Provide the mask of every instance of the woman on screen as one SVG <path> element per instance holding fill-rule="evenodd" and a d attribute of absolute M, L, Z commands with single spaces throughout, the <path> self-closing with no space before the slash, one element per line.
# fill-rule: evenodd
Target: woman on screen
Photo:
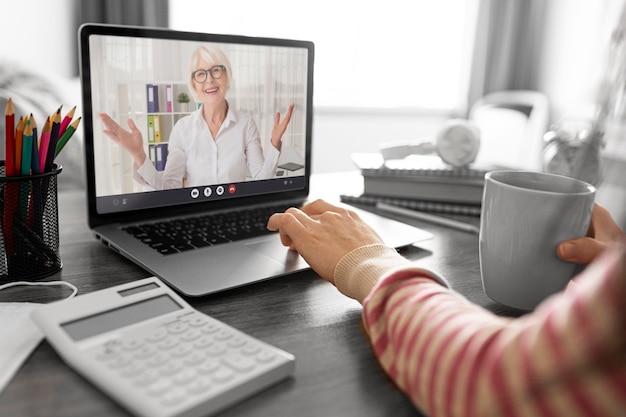
<path fill-rule="evenodd" d="M 253 179 L 267 179 L 274 176 L 281 150 L 282 138 L 290 120 L 294 105 L 290 105 L 282 122 L 280 113 L 276 114 L 270 145 L 264 154 L 258 129 L 251 116 L 230 107 L 226 97 L 232 78 L 231 64 L 223 51 L 210 45 L 205 45 L 196 49 L 191 57 L 190 70 L 188 81 L 190 90 L 198 102 L 202 103 L 200 108 L 176 123 L 169 138 L 167 162 L 163 171 L 157 171 L 146 154 L 142 135 L 132 119 L 128 120 L 130 131 L 126 130 L 104 112 L 100 114 L 106 135 L 129 152 L 134 162 L 134 176 L 136 180 L 157 190 L 203 185 L 246 181 L 248 175 Z"/>

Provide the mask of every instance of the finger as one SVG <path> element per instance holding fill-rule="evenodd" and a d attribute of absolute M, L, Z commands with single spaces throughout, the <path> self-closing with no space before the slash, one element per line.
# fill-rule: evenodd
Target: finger
<path fill-rule="evenodd" d="M 135 123 L 132 119 L 128 119 L 128 125 L 132 132 L 135 133 L 139 131 Z"/>
<path fill-rule="evenodd" d="M 300 236 L 306 232 L 306 228 L 294 213 L 290 212 L 286 212 L 284 213 L 277 213 L 270 216 L 267 226 L 268 230 L 277 231 L 281 234 L 281 239 L 284 243 L 283 235 L 287 237 L 293 242 L 294 237 Z"/>
<path fill-rule="evenodd" d="M 283 230 L 282 225 L 286 222 L 283 218 L 285 215 L 281 213 L 278 213 L 271 216 L 268 221 L 267 229 L 271 231 L 278 231 L 281 242 L 283 245 L 292 248 L 293 242 L 289 235 Z"/>
<path fill-rule="evenodd" d="M 621 239 L 622 234 L 621 230 L 612 217 L 609 211 L 603 207 L 596 204 L 593 208 L 592 221 L 589 230 L 588 236 L 590 236 L 603 241 L 613 241 Z"/>
<path fill-rule="evenodd" d="M 289 122 L 292 115 L 292 113 L 295 107 L 296 106 L 292 103 L 289 107 L 284 119 L 284 123 L 286 126 Z"/>
<path fill-rule="evenodd" d="M 330 203 L 322 199 L 318 199 L 302 207 L 303 212 L 310 216 L 317 216 L 329 211 L 340 213 L 346 213 L 350 211 L 343 207 L 338 206 Z"/>
<path fill-rule="evenodd" d="M 560 243 L 557 247 L 557 255 L 563 260 L 574 263 L 587 264 L 589 263 L 603 251 L 606 249 L 607 245 L 595 239 L 588 237 L 573 239 Z"/>
<path fill-rule="evenodd" d="M 116 123 L 106 114 L 105 113 L 101 113 L 99 114 L 101 122 L 104 124 L 104 125 L 109 131 L 114 127 Z"/>

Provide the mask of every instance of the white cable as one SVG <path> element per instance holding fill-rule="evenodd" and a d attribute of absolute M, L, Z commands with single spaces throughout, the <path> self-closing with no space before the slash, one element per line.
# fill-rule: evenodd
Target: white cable
<path fill-rule="evenodd" d="M 50 286 L 63 285 L 71 289 L 72 293 L 66 298 L 68 299 L 74 297 L 78 291 L 77 287 L 72 284 L 68 282 L 62 281 L 48 281 L 40 282 L 18 281 L 7 283 L 0 286 L 0 291 L 10 287 L 19 286 Z"/>

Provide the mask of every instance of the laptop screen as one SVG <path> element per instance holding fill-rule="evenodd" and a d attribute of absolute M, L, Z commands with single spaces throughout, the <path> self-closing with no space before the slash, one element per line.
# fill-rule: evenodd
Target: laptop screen
<path fill-rule="evenodd" d="M 218 206 L 237 201 L 260 201 L 284 195 L 307 195 L 310 170 L 313 70 L 313 43 L 302 41 L 206 34 L 157 29 L 85 24 L 80 30 L 81 78 L 83 93 L 85 141 L 88 193 L 91 214 L 103 217 L 168 207 L 201 205 Z"/>

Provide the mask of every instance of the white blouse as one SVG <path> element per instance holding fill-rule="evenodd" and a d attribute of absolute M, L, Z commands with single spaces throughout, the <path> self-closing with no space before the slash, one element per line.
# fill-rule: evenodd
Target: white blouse
<path fill-rule="evenodd" d="M 198 186 L 212 184 L 219 184 L 245 181 L 248 174 L 254 179 L 267 179 L 273 177 L 276 171 L 280 152 L 272 145 L 268 146 L 267 155 L 264 155 L 258 130 L 252 117 L 246 113 L 234 110 L 229 107 L 226 117 L 219 130 L 216 138 L 214 138 L 202 116 L 202 108 L 178 121 L 173 128 L 169 139 L 167 160 L 164 171 L 157 171 L 148 156 L 141 167 L 134 166 L 134 176 L 136 180 L 157 190 L 177 188 L 182 188 L 184 178 L 186 186 Z"/>

